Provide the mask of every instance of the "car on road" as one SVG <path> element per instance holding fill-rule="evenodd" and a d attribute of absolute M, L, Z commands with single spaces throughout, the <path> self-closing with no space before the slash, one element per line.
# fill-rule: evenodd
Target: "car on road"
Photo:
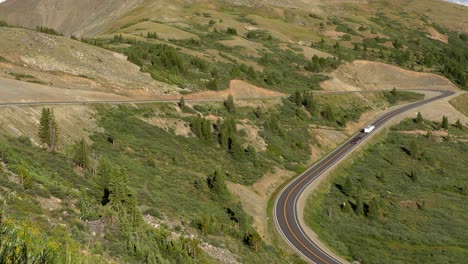
<path fill-rule="evenodd" d="M 364 134 L 365 133 L 369 133 L 372 132 L 375 128 L 375 126 L 374 125 L 370 125 L 366 127 L 363 129 Z"/>
<path fill-rule="evenodd" d="M 358 136 L 356 137 L 351 140 L 351 144 L 357 144 L 362 138 L 363 137 Z"/>

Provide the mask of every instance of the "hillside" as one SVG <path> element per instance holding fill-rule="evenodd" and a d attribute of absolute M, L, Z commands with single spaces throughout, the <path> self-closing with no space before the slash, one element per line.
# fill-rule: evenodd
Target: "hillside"
<path fill-rule="evenodd" d="M 309 197 L 305 215 L 307 223 L 331 248 L 351 261 L 359 261 L 363 263 L 375 263 L 382 259 L 387 263 L 415 262 L 419 263 L 462 262 L 468 251 L 463 230 L 467 229 L 466 213 L 468 204 L 466 203 L 468 170 L 466 166 L 468 133 L 466 127 L 457 127 L 450 124 L 448 130 L 440 129 L 440 123 L 427 120 L 418 123 L 411 119 L 407 119 L 393 127 L 384 137 L 365 149 L 363 153 L 347 164 L 340 167 L 334 174 L 332 179 L 321 187 L 321 191 Z"/>
<path fill-rule="evenodd" d="M 124 55 L 93 46 L 74 40 L 65 37 L 55 36 L 18 28 L 0 27 L 0 66 L 0 76 L 2 77 L 20 80 L 66 89 L 96 91 L 136 97 L 146 97 L 176 92 L 177 88 L 154 80 L 147 74 L 142 73 L 137 66 L 127 61 Z"/>
<path fill-rule="evenodd" d="M 20 262 L 20 252 L 29 252 L 28 259 L 41 258 L 53 263 L 303 263 L 302 259 L 287 245 L 276 231 L 270 214 L 273 195 L 290 179 L 327 154 L 378 116 L 393 107 L 436 95 L 435 89 L 456 91 L 453 96 L 418 108 L 426 120 L 420 124 L 409 118 L 388 133 L 387 143 L 371 146 L 352 166 L 343 170 L 308 209 L 309 223 L 325 242 L 337 252 L 351 260 L 376 262 L 376 256 L 389 254 L 383 247 L 372 249 L 373 243 L 400 250 L 397 240 L 362 239 L 365 228 L 372 228 L 377 237 L 387 223 L 397 230 L 408 220 L 413 227 L 420 224 L 413 219 L 429 220 L 435 236 L 441 236 L 451 245 L 434 248 L 420 242 L 428 238 L 423 229 L 401 236 L 416 246 L 393 260 L 407 262 L 414 257 L 422 262 L 435 260 L 423 253 L 433 249 L 442 251 L 436 260 L 458 262 L 465 251 L 455 230 L 466 227 L 458 222 L 466 205 L 444 207 L 451 198 L 459 203 L 467 188 L 459 184 L 464 180 L 467 133 L 466 98 L 468 86 L 468 8 L 438 0 L 331 0 L 157 0 L 80 1 L 62 0 L 9 0 L 0 4 L 0 249 L 8 248 L 8 253 L 0 254 L 0 263 Z M 361 216 L 339 208 L 343 201 L 358 204 L 356 195 L 338 190 L 349 173 L 350 180 L 362 193 L 366 212 Z M 391 183 L 383 184 L 380 175 L 364 181 L 359 175 L 376 169 L 378 164 Z M 425 154 L 414 160 L 408 146 L 411 140 L 421 144 Z M 453 228 L 443 233 L 441 224 L 450 212 L 453 208 L 458 219 L 450 219 Z M 442 115 L 450 121 L 448 131 L 441 129 Z M 447 161 L 432 153 L 439 152 L 455 158 Z M 380 206 L 377 212 L 368 213 L 376 200 Z M 362 250 L 350 241 L 351 237 L 367 248 Z M 387 161 L 404 164 L 398 170 Z M 411 111 L 400 116 L 414 118 L 415 113 Z M 132 101 L 121 105 L 108 101 Z M 434 216 L 440 210 L 444 217 Z M 438 197 L 429 197 L 432 190 Z M 437 180 L 438 173 L 446 178 Z M 332 213 L 322 214 L 331 207 Z"/>
<path fill-rule="evenodd" d="M 0 18 L 8 23 L 16 25 L 18 24 L 30 28 L 34 28 L 37 26 L 46 26 L 57 30 L 67 35 L 75 34 L 76 35 L 93 35 L 100 31 L 117 18 L 135 7 L 143 1 L 141 0 L 118 0 L 120 1 L 108 0 L 97 1 L 89 0 L 82 1 L 64 0 L 43 1 L 29 0 L 9 0 L 0 4 Z"/>

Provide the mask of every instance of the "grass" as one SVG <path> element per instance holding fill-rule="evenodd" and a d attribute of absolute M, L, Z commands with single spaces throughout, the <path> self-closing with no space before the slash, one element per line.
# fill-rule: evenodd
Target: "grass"
<path fill-rule="evenodd" d="M 468 159 L 468 143 L 452 141 L 436 142 L 422 136 L 404 135 L 392 130 L 385 139 L 365 149 L 363 154 L 349 165 L 338 170 L 330 186 L 308 201 L 305 214 L 307 222 L 323 241 L 350 260 L 358 260 L 362 263 L 377 263 L 384 258 L 386 263 L 406 263 L 410 262 L 427 263 L 462 262 L 468 250 L 464 242 L 463 230 L 468 228 L 465 219 L 468 206 L 464 198 L 468 190 L 466 185 L 468 170 L 463 161 Z M 419 146 L 417 158 L 410 156 L 414 142 Z M 357 206 L 361 200 L 364 207 L 361 215 Z"/>
<path fill-rule="evenodd" d="M 8 74 L 14 77 L 16 77 L 14 78 L 18 80 L 25 79 L 34 79 L 37 77 L 28 74 L 24 74 L 20 73 L 9 72 Z"/>
<path fill-rule="evenodd" d="M 454 98 L 449 101 L 451 105 L 466 116 L 468 116 L 468 93 L 464 93 Z"/>

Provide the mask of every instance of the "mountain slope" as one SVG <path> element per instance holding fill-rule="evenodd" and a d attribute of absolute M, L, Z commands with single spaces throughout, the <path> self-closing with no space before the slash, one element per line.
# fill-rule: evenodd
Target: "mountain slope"
<path fill-rule="evenodd" d="M 55 29 L 67 35 L 73 34 L 78 35 L 91 35 L 100 31 L 105 25 L 113 20 L 117 17 L 138 5 L 143 0 L 120 0 L 116 1 L 110 0 L 102 0 L 98 1 L 88 0 L 79 1 L 67 0 L 10 0 L 0 4 L 0 20 L 4 20 L 11 24 L 18 24 L 26 27 L 33 28 L 39 25 L 50 27 Z"/>

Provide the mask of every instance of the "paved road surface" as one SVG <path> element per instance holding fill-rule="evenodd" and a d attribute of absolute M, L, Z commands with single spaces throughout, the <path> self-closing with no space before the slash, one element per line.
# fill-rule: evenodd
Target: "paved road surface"
<path fill-rule="evenodd" d="M 300 226 L 298 218 L 297 205 L 298 199 L 306 187 L 319 177 L 329 168 L 338 162 L 349 152 L 371 134 L 359 132 L 327 156 L 300 175 L 285 187 L 278 195 L 274 207 L 274 215 L 277 227 L 289 244 L 311 262 L 318 263 L 341 263 L 325 252 L 307 236 L 302 226 Z M 401 107 L 386 113 L 378 118 L 372 123 L 376 128 L 373 133 L 380 127 L 393 118 L 409 110 L 454 94 L 454 92 L 448 91 L 441 91 L 440 95 Z M 359 137 L 362 139 L 353 145 L 352 141 Z"/>

